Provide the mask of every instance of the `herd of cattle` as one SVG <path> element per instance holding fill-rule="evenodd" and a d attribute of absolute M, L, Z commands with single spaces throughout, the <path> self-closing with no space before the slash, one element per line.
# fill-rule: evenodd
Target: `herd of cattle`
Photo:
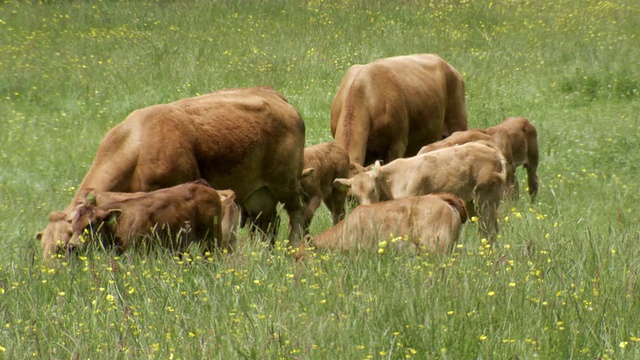
<path fill-rule="evenodd" d="M 281 94 L 268 87 L 229 89 L 136 110 L 106 134 L 100 144 L 94 161 L 66 210 L 51 213 L 47 227 L 36 235 L 42 244 L 44 261 L 80 249 L 97 240 L 120 251 L 158 241 L 177 251 L 197 240 L 205 251 L 234 251 L 237 230 L 246 225 L 274 242 L 278 221 L 277 204 L 283 204 L 289 218 L 289 241 L 293 247 L 308 247 L 350 250 L 373 247 L 393 234 L 404 240 L 393 242 L 417 250 L 445 253 L 451 251 L 463 224 L 472 213 L 478 216 L 481 235 L 493 241 L 498 233 L 497 210 L 503 198 L 517 196 L 516 166 L 526 167 L 530 197 L 536 196 L 538 155 L 536 130 L 526 118 L 509 118 L 492 128 L 468 130 L 464 82 L 459 72 L 435 54 L 419 54 L 387 58 L 351 67 L 341 82 L 332 105 L 330 127 L 335 141 L 305 147 L 305 125 L 299 113 Z M 311 219 L 322 202 L 331 212 L 334 226 L 312 238 L 308 236 Z M 345 204 L 348 195 L 360 204 L 347 215 Z"/>

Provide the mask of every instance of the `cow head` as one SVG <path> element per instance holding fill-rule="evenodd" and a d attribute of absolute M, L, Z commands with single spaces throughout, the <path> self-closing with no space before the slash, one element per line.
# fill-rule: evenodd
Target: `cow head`
<path fill-rule="evenodd" d="M 349 166 L 349 177 L 352 178 L 358 174 L 366 172 L 368 169 L 359 164 L 352 161 L 350 161 Z"/>
<path fill-rule="evenodd" d="M 117 222 L 122 213 L 121 209 L 114 209 L 104 210 L 92 205 L 84 205 L 76 208 L 76 213 L 71 222 L 72 233 L 70 238 L 65 247 L 66 252 L 84 249 L 92 238 L 98 234 L 105 235 L 114 233 Z"/>
<path fill-rule="evenodd" d="M 47 261 L 51 259 L 51 257 L 61 252 L 72 236 L 72 228 L 71 224 L 73 213 L 63 212 L 51 212 L 49 219 L 49 223 L 44 230 L 41 231 L 36 234 L 36 239 L 40 241 L 43 249 L 43 261 Z"/>
<path fill-rule="evenodd" d="M 348 179 L 339 178 L 334 180 L 334 187 L 346 192 L 355 197 L 360 205 L 366 205 L 384 200 L 381 195 L 381 188 L 379 184 L 380 170 L 381 163 L 377 160 L 376 163 L 369 168 L 368 171 L 363 171 Z"/>
<path fill-rule="evenodd" d="M 73 234 L 72 222 L 77 213 L 78 209 L 83 206 L 96 205 L 96 197 L 92 189 L 84 190 L 82 197 L 82 201 L 68 208 L 64 211 L 52 212 L 49 217 L 49 223 L 45 229 L 36 234 L 36 239 L 40 241 L 43 249 L 43 261 L 49 261 L 55 255 L 66 253 L 67 246 Z"/>

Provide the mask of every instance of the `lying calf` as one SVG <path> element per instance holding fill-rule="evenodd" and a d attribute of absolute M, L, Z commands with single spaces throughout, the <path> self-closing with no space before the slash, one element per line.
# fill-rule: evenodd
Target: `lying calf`
<path fill-rule="evenodd" d="M 464 201 L 455 195 L 447 193 L 438 193 L 358 206 L 342 221 L 313 238 L 312 245 L 318 249 L 346 250 L 371 249 L 386 241 L 394 246 L 408 248 L 419 251 L 446 254 L 450 253 L 459 236 L 461 226 L 467 219 L 467 213 Z"/>
<path fill-rule="evenodd" d="M 223 241 L 221 225 L 222 209 L 220 197 L 216 190 L 200 182 L 193 182 L 134 196 L 130 198 L 101 205 L 95 205 L 88 202 L 76 207 L 76 213 L 71 222 L 72 232 L 70 240 L 64 245 L 67 252 L 73 249 L 83 248 L 86 244 L 85 230 L 100 236 L 105 245 L 114 247 L 121 252 L 132 246 L 139 246 L 153 241 L 157 238 L 161 239 L 162 245 L 178 250 L 186 248 L 192 241 L 200 241 L 203 245 L 203 251 L 213 252 L 217 248 L 228 248 L 229 244 Z"/>

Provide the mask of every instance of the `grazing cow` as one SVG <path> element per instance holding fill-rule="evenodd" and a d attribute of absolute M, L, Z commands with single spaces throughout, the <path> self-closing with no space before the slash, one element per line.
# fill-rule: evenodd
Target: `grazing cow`
<path fill-rule="evenodd" d="M 512 173 L 512 177 L 508 178 L 508 183 L 514 196 L 518 196 L 519 190 L 518 183 L 515 173 L 515 169 L 521 165 L 526 168 L 528 181 L 528 190 L 531 200 L 534 201 L 538 191 L 538 184 L 537 169 L 539 161 L 539 152 L 537 140 L 537 132 L 535 128 L 526 118 L 520 117 L 511 117 L 506 119 L 501 123 L 495 126 L 487 128 L 487 133 L 492 136 L 497 145 L 503 152 L 513 168 Z"/>
<path fill-rule="evenodd" d="M 221 225 L 222 213 L 220 196 L 216 190 L 201 182 L 192 182 L 158 190 L 121 200 L 100 205 L 95 205 L 88 202 L 77 207 L 71 223 L 72 235 L 62 249 L 67 252 L 77 249 L 82 250 L 87 244 L 87 239 L 99 234 L 105 246 L 114 247 L 121 253 L 130 247 L 151 244 L 159 238 L 163 241 L 165 246 L 177 250 L 184 249 L 193 241 L 202 241 L 204 251 L 212 252 L 216 249 L 229 249 L 229 244 L 223 241 Z M 92 233 L 90 237 L 85 236 L 87 231 Z"/>
<path fill-rule="evenodd" d="M 471 129 L 469 130 L 457 131 L 452 134 L 446 138 L 430 144 L 423 146 L 418 153 L 419 155 L 444 148 L 463 144 L 474 141 L 493 141 L 493 138 L 484 131 L 485 130 L 476 129 Z"/>
<path fill-rule="evenodd" d="M 506 177 L 506 160 L 492 142 L 478 141 L 446 148 L 409 158 L 398 159 L 383 166 L 376 165 L 369 171 L 348 179 L 335 179 L 335 185 L 347 190 L 358 199 L 359 204 L 368 204 L 388 200 L 439 192 L 447 192 L 455 194 L 470 204 L 474 204 L 473 208 L 480 218 L 479 224 L 481 232 L 484 236 L 493 241 L 498 231 L 497 210 L 503 195 L 503 189 Z"/>
<path fill-rule="evenodd" d="M 439 140 L 456 131 L 467 129 L 467 116 L 465 99 L 464 82 L 458 71 L 438 56 L 431 54 L 418 54 L 379 59 L 368 64 L 352 66 L 343 78 L 334 99 L 331 109 L 331 131 L 337 144 L 348 151 L 350 161 L 360 165 L 368 165 L 379 159 L 387 163 L 397 158 L 415 155 L 422 146 Z"/>
<path fill-rule="evenodd" d="M 305 169 L 301 181 L 303 191 L 306 193 L 303 206 L 305 215 L 305 228 L 307 232 L 315 212 L 323 201 L 332 214 L 334 226 L 345 216 L 345 207 L 346 193 L 334 187 L 332 182 L 337 178 L 344 178 L 349 176 L 349 157 L 346 151 L 332 142 L 328 142 L 311 146 L 304 149 L 304 165 Z"/>
<path fill-rule="evenodd" d="M 76 206 L 82 202 L 82 195 L 87 187 L 102 191 L 126 192 L 151 191 L 203 178 L 216 188 L 234 190 L 238 206 L 254 226 L 268 234 L 273 239 L 277 217 L 276 204 L 283 203 L 290 220 L 289 240 L 295 244 L 302 238 L 304 224 L 304 216 L 300 199 L 302 194 L 300 179 L 303 168 L 303 156 L 305 125 L 299 114 L 279 92 L 267 87 L 223 90 L 166 104 L 155 105 L 134 111 L 121 123 L 110 130 L 100 144 L 94 162 L 80 185 L 75 197 L 64 211 L 52 213 L 47 228 L 37 236 L 44 244 L 52 244 L 58 241 L 68 242 L 68 226 Z M 44 248 L 44 259 L 50 253 Z"/>
<path fill-rule="evenodd" d="M 409 197 L 367 205 L 361 205 L 357 207 L 341 222 L 312 238 L 311 244 L 318 249 L 344 250 L 369 249 L 373 248 L 385 241 L 395 246 L 408 248 L 419 251 L 446 254 L 450 253 L 459 237 L 461 226 L 467 219 L 467 213 L 464 201 L 455 195 L 448 193 L 438 193 L 419 196 Z"/>

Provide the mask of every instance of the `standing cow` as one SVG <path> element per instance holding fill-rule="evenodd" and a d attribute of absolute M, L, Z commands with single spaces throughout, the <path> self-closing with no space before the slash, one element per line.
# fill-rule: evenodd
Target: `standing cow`
<path fill-rule="evenodd" d="M 379 159 L 387 163 L 397 158 L 415 155 L 422 146 L 439 140 L 456 131 L 467 129 L 467 116 L 463 78 L 458 71 L 437 55 L 427 54 L 391 57 L 377 60 L 365 65 L 353 65 L 342 79 L 331 108 L 331 131 L 337 144 L 347 150 L 351 161 L 359 165 L 367 165 Z"/>
<path fill-rule="evenodd" d="M 126 192 L 151 191 L 203 178 L 217 189 L 232 189 L 236 195 L 236 201 L 253 225 L 273 237 L 277 215 L 276 204 L 283 203 L 290 220 L 289 240 L 296 245 L 303 235 L 304 217 L 300 198 L 302 194 L 300 179 L 303 167 L 303 152 L 305 136 L 305 124 L 296 109 L 286 101 L 283 95 L 268 87 L 247 88 L 222 90 L 192 98 L 183 99 L 172 103 L 155 105 L 134 111 L 122 122 L 109 131 L 100 144 L 94 162 L 80 185 L 77 193 L 65 211 L 52 213 L 47 228 L 38 234 L 43 246 L 45 260 L 50 257 L 52 249 L 58 241 L 68 242 L 71 223 L 76 206 L 82 202 L 82 195 L 88 187 L 101 191 Z"/>

